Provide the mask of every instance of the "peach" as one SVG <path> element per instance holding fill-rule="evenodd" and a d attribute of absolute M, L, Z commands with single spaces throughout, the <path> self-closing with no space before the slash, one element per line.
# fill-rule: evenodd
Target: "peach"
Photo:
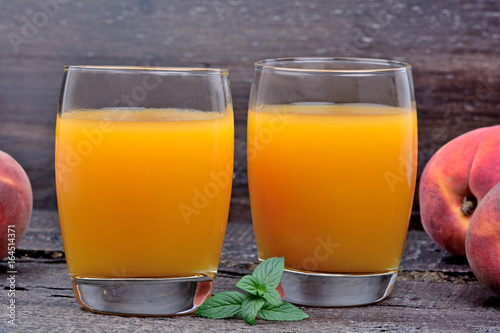
<path fill-rule="evenodd" d="M 0 151 L 0 259 L 5 258 L 12 248 L 12 243 L 8 240 L 12 240 L 16 247 L 25 235 L 29 224 L 32 210 L 32 191 L 29 179 L 22 167 L 7 153 Z"/>
<path fill-rule="evenodd" d="M 424 229 L 435 242 L 446 250 L 456 255 L 465 256 L 465 239 L 470 219 L 477 205 L 494 185 L 500 182 L 500 125 L 496 126 L 480 128 L 464 134 L 452 140 L 436 152 L 424 169 L 420 182 L 420 191 L 419 195 L 421 218 Z"/>
<path fill-rule="evenodd" d="M 466 238 L 466 254 L 471 268 L 478 280 L 494 292 L 500 295 L 500 183 L 487 193 L 487 194 L 479 203 L 471 219 Z"/>

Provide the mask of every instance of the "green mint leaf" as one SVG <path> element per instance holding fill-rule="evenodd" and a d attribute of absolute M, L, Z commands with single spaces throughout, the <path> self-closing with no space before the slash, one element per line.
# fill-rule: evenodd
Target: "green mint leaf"
<path fill-rule="evenodd" d="M 265 286 L 267 290 L 274 289 L 279 285 L 284 269 L 284 257 L 272 257 L 259 264 L 255 269 L 252 276 L 257 279 L 260 284 Z"/>
<path fill-rule="evenodd" d="M 241 315 L 242 306 L 245 296 L 237 291 L 228 291 L 224 292 L 221 292 L 211 297 L 206 301 L 197 309 L 196 313 L 204 317 L 215 319 L 227 318 L 239 315 Z"/>
<path fill-rule="evenodd" d="M 267 301 L 273 305 L 281 305 L 281 296 L 278 291 L 274 288 L 269 288 L 268 286 L 260 284 L 258 280 L 254 277 L 250 275 L 246 275 L 236 284 L 236 288 L 237 287 L 251 294 L 262 297 Z"/>
<path fill-rule="evenodd" d="M 235 285 L 248 293 L 245 295 L 235 291 L 230 291 L 222 292 L 212 296 L 199 307 L 196 313 L 204 317 L 219 319 L 237 316 L 242 316 L 246 323 L 254 326 L 255 320 L 259 315 L 262 319 L 268 320 L 285 321 L 295 321 L 304 319 L 309 317 L 302 310 L 291 304 L 281 300 L 281 295 L 276 289 L 280 282 L 284 269 L 284 257 L 274 257 L 266 260 L 257 266 L 252 275 L 246 275 Z"/>
<path fill-rule="evenodd" d="M 235 286 L 254 295 L 258 295 L 259 293 L 259 289 L 262 288 L 257 280 L 253 276 L 249 275 L 244 275 L 240 280 Z"/>
<path fill-rule="evenodd" d="M 248 324 L 253 325 L 255 324 L 255 320 L 259 311 L 263 306 L 265 304 L 265 300 L 261 297 L 250 294 L 247 294 L 244 299 L 242 305 L 242 314 L 244 321 Z"/>
<path fill-rule="evenodd" d="M 265 320 L 282 321 L 296 321 L 304 319 L 310 317 L 301 310 L 301 309 L 287 302 L 283 302 L 278 306 L 274 306 L 267 303 L 262 307 L 258 313 L 259 317 Z"/>
<path fill-rule="evenodd" d="M 271 290 L 262 295 L 259 292 L 259 296 L 263 297 L 270 305 L 279 306 L 282 302 L 281 296 L 277 290 L 275 289 L 271 289 Z"/>

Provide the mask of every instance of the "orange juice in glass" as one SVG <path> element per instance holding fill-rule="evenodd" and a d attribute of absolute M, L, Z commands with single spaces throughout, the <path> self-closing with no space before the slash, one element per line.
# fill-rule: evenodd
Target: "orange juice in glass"
<path fill-rule="evenodd" d="M 59 214 L 68 268 L 78 301 L 89 309 L 104 312 L 130 314 L 173 314 L 193 311 L 210 295 L 217 270 L 228 214 L 232 177 L 234 137 L 233 116 L 226 70 L 131 68 L 113 68 L 70 66 L 65 71 L 62 101 L 56 124 L 56 174 Z"/>
<path fill-rule="evenodd" d="M 287 299 L 298 304 L 328 306 L 343 306 L 373 303 L 387 297 L 392 289 L 398 269 L 405 240 L 414 195 L 417 153 L 417 120 L 409 65 L 396 62 L 359 59 L 301 58 L 269 60 L 257 63 L 248 116 L 248 169 L 252 216 L 260 260 L 284 255 L 286 270 L 281 282 Z"/>

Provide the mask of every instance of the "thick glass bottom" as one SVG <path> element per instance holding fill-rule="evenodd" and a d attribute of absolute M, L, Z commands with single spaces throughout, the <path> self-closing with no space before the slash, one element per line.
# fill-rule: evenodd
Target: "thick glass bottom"
<path fill-rule="evenodd" d="M 332 274 L 291 270 L 285 269 L 281 282 L 285 296 L 284 300 L 296 304 L 314 306 L 337 307 L 364 305 L 374 303 L 385 299 L 392 291 L 397 275 L 397 271 L 392 271 L 380 273 L 366 274 Z"/>
<path fill-rule="evenodd" d="M 90 310 L 106 313 L 130 315 L 169 315 L 184 314 L 194 312 L 205 300 L 209 298 L 212 292 L 214 281 L 211 277 L 204 275 L 170 278 L 93 278 L 77 276 L 72 276 L 71 279 L 76 298 L 81 305 Z"/>

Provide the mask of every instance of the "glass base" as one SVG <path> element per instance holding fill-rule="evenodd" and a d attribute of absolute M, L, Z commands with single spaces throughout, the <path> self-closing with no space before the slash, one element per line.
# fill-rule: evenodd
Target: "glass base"
<path fill-rule="evenodd" d="M 204 275 L 186 277 L 172 278 L 91 278 L 72 275 L 71 279 L 76 298 L 81 305 L 90 310 L 106 313 L 132 315 L 169 315 L 184 314 L 194 312 L 205 300 L 209 298 L 212 292 L 214 281 L 211 277 Z"/>
<path fill-rule="evenodd" d="M 392 271 L 380 273 L 366 274 L 331 274 L 312 272 L 298 271 L 285 269 L 281 282 L 285 296 L 284 300 L 296 304 L 314 306 L 337 307 L 364 305 L 374 303 L 385 299 L 392 291 L 397 275 L 397 271 Z"/>

